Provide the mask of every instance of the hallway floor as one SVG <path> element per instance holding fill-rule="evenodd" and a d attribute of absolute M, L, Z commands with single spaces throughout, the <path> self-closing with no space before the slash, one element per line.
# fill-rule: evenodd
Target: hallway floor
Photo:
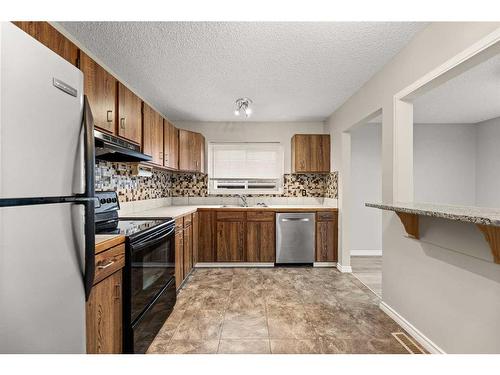
<path fill-rule="evenodd" d="M 382 296 L 382 256 L 351 256 L 351 261 L 352 273 L 364 284 L 376 294 L 380 297 Z"/>
<path fill-rule="evenodd" d="M 277 268 L 233 268 L 195 269 L 180 292 L 175 309 L 149 348 L 148 353 L 368 353 L 410 353 L 392 334 L 404 331 L 378 307 L 379 298 L 354 277 L 331 268 Z"/>

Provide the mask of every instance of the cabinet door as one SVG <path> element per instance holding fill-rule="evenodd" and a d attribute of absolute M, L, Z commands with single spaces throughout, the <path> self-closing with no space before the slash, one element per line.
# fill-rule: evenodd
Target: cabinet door
<path fill-rule="evenodd" d="M 175 232 L 175 270 L 176 288 L 179 288 L 183 280 L 184 274 L 183 266 L 184 264 L 184 242 L 183 229 Z"/>
<path fill-rule="evenodd" d="M 275 262 L 275 226 L 274 222 L 247 221 L 246 256 L 246 262 Z"/>
<path fill-rule="evenodd" d="M 72 64 L 77 66 L 78 54 L 78 48 L 68 39 L 47 22 L 35 21 L 15 21 L 14 24 L 37 40 Z"/>
<path fill-rule="evenodd" d="M 80 68 L 84 75 L 84 91 L 88 98 L 92 111 L 95 126 L 110 133 L 115 134 L 116 130 L 115 108 L 116 104 L 116 79 L 82 51 L 80 51 Z"/>
<path fill-rule="evenodd" d="M 143 131 L 142 144 L 142 152 L 153 157 L 152 162 L 158 165 L 163 165 L 163 120 L 161 116 L 147 104 L 143 102 L 142 127 Z"/>
<path fill-rule="evenodd" d="M 205 139 L 203 135 L 199 133 L 195 133 L 194 136 L 194 170 L 203 173 L 205 172 L 204 162 L 205 160 Z"/>
<path fill-rule="evenodd" d="M 98 354 L 117 354 L 122 353 L 122 271 L 118 271 L 96 284 L 93 288 L 89 299 L 86 306 L 86 323 L 87 353 Z"/>
<path fill-rule="evenodd" d="M 179 168 L 178 163 L 178 158 L 179 144 L 178 146 L 179 138 L 179 131 L 171 123 L 164 119 L 164 166 L 176 170 Z"/>
<path fill-rule="evenodd" d="M 199 227 L 197 259 L 196 262 L 216 262 L 215 251 L 215 237 L 216 233 L 215 222 L 214 215 L 215 217 L 215 211 L 211 210 L 206 211 L 198 211 Z"/>
<path fill-rule="evenodd" d="M 310 170 L 314 172 L 330 172 L 330 139 L 329 135 L 310 135 L 310 147 L 311 153 Z"/>
<path fill-rule="evenodd" d="M 186 171 L 194 171 L 196 167 L 195 158 L 195 133 L 187 130 L 179 129 L 179 169 Z"/>
<path fill-rule="evenodd" d="M 192 232 L 193 230 L 192 237 L 192 266 L 194 266 L 198 261 L 198 253 L 199 231 L 199 223 L 198 212 L 196 212 L 192 214 Z"/>
<path fill-rule="evenodd" d="M 292 139 L 292 172 L 306 172 L 311 169 L 310 146 L 310 138 L 306 135 L 295 135 Z"/>
<path fill-rule="evenodd" d="M 316 226 L 316 261 L 321 262 L 337 262 L 337 220 L 331 220 L 329 221 L 317 221 Z"/>
<path fill-rule="evenodd" d="M 244 229 L 245 223 L 241 221 L 217 221 L 217 233 L 216 242 L 217 246 L 216 251 L 216 260 L 219 262 L 240 262 L 244 261 L 244 235 L 245 237 Z"/>
<path fill-rule="evenodd" d="M 120 82 L 118 84 L 118 135 L 138 144 L 141 144 L 142 132 L 141 117 L 142 100 Z"/>
<path fill-rule="evenodd" d="M 188 275 L 192 268 L 192 233 L 193 228 L 191 223 L 188 227 L 184 228 L 184 236 L 183 240 L 184 244 L 183 271 L 183 276 L 184 278 Z"/>

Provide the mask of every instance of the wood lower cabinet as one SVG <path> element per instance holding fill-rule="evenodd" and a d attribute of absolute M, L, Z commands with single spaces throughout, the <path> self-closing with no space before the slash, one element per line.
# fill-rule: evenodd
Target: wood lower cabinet
<path fill-rule="evenodd" d="M 215 210 L 204 210 L 202 211 L 198 211 L 199 228 L 198 233 L 198 246 L 197 257 L 196 262 L 201 262 L 210 263 L 216 261 L 215 250 L 215 235 L 216 231 L 215 226 Z"/>
<path fill-rule="evenodd" d="M 291 144 L 291 155 L 292 173 L 330 173 L 330 135 L 320 134 L 297 134 L 292 137 Z"/>
<path fill-rule="evenodd" d="M 121 137 L 141 145 L 142 135 L 142 122 L 141 115 L 142 103 L 141 99 L 120 82 L 118 82 L 118 110 L 117 116 L 118 130 L 117 134 Z"/>
<path fill-rule="evenodd" d="M 79 48 L 69 40 L 52 26 L 48 22 L 38 21 L 14 21 L 13 23 L 18 27 L 47 47 L 65 59 L 73 65 L 77 66 Z"/>
<path fill-rule="evenodd" d="M 205 138 L 199 133 L 194 132 L 182 129 L 179 129 L 179 169 L 185 171 L 204 172 L 205 148 Z"/>
<path fill-rule="evenodd" d="M 193 266 L 198 262 L 199 240 L 199 216 L 198 212 L 196 212 L 192 214 L 192 266 Z"/>
<path fill-rule="evenodd" d="M 241 262 L 245 260 L 245 212 L 239 211 L 220 211 L 216 213 L 216 260 L 219 262 Z"/>
<path fill-rule="evenodd" d="M 183 218 L 176 219 L 175 240 L 175 270 L 176 288 L 179 288 L 182 283 L 184 279 L 184 237 L 183 222 Z"/>
<path fill-rule="evenodd" d="M 178 156 L 179 152 L 179 131 L 173 124 L 166 120 L 164 120 L 164 161 L 163 165 L 169 169 L 178 170 L 179 168 Z"/>
<path fill-rule="evenodd" d="M 183 230 L 183 254 L 184 252 L 183 261 L 183 278 L 186 278 L 190 272 L 193 266 L 193 242 L 192 244 L 193 238 L 193 229 L 192 224 L 190 221 L 187 225 L 186 223 Z"/>
<path fill-rule="evenodd" d="M 198 249 L 193 251 L 194 263 L 237 262 L 274 263 L 275 259 L 276 244 L 275 210 L 262 210 L 248 209 L 247 211 L 208 209 L 199 209 L 198 214 Z M 321 210 L 316 212 L 316 262 L 337 262 L 337 210 Z"/>
<path fill-rule="evenodd" d="M 275 226 L 274 221 L 270 222 L 254 222 L 248 221 L 246 227 L 247 227 L 246 246 L 246 262 L 275 262 Z"/>
<path fill-rule="evenodd" d="M 96 248 L 96 257 L 95 262 L 96 270 L 94 284 L 89 299 L 86 304 L 86 343 L 87 353 L 92 354 L 117 354 L 122 353 L 122 278 L 122 271 L 125 261 L 125 245 L 123 244 L 124 238 L 119 239 L 115 238 L 99 244 Z"/>
<path fill-rule="evenodd" d="M 337 219 L 337 212 L 318 212 L 316 216 L 316 262 L 337 262 L 338 258 L 338 254 L 337 234 L 338 230 Z"/>
<path fill-rule="evenodd" d="M 163 119 L 160 114 L 148 105 L 143 102 L 142 115 L 142 151 L 143 153 L 152 157 L 152 162 L 163 167 L 164 159 L 164 136 Z"/>
<path fill-rule="evenodd" d="M 84 91 L 87 96 L 91 108 L 95 126 L 112 134 L 116 134 L 116 121 L 115 114 L 117 82 L 115 78 L 88 56 L 84 52 L 80 51 L 79 64 L 84 76 Z"/>
<path fill-rule="evenodd" d="M 251 211 L 247 213 L 246 236 L 246 262 L 275 262 L 275 213 L 268 211 Z"/>

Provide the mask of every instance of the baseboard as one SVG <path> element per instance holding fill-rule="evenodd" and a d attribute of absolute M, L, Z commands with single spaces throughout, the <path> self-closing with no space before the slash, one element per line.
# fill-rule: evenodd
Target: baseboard
<path fill-rule="evenodd" d="M 339 271 L 345 273 L 352 273 L 352 269 L 351 266 L 344 266 L 339 263 L 338 262 L 336 266 Z"/>
<path fill-rule="evenodd" d="M 314 262 L 313 265 L 313 267 L 336 267 L 337 265 L 337 263 L 335 262 Z"/>
<path fill-rule="evenodd" d="M 262 262 L 251 263 L 249 262 L 200 262 L 202 263 L 197 263 L 193 266 L 196 268 L 223 268 L 240 267 L 238 268 L 245 267 L 274 267 L 274 263 Z"/>
<path fill-rule="evenodd" d="M 350 255 L 353 256 L 382 256 L 382 250 L 370 250 L 366 249 L 368 250 L 351 250 Z"/>
<path fill-rule="evenodd" d="M 383 311 L 402 327 L 404 329 L 421 345 L 429 352 L 433 354 L 446 354 L 444 350 L 443 350 L 416 328 L 402 316 L 392 308 L 384 302 L 382 300 L 379 305 L 380 309 Z"/>

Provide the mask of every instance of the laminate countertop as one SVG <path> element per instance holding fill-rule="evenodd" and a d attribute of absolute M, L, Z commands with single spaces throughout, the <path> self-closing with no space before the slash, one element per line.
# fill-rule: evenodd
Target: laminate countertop
<path fill-rule="evenodd" d="M 143 211 L 124 214 L 120 214 L 120 217 L 127 217 L 131 218 L 135 217 L 148 218 L 167 218 L 169 217 L 176 218 L 196 212 L 198 210 L 203 210 L 214 209 L 228 211 L 262 211 L 285 212 L 305 212 L 328 211 L 337 211 L 337 208 L 323 205 L 271 205 L 266 207 L 260 206 L 243 207 L 237 206 L 207 205 L 185 205 L 183 206 L 165 206 Z"/>
<path fill-rule="evenodd" d="M 471 223 L 483 225 L 496 226 L 500 226 L 500 209 L 464 206 L 456 206 L 422 203 L 401 203 L 366 203 L 365 206 L 398 212 L 421 215 Z"/>

